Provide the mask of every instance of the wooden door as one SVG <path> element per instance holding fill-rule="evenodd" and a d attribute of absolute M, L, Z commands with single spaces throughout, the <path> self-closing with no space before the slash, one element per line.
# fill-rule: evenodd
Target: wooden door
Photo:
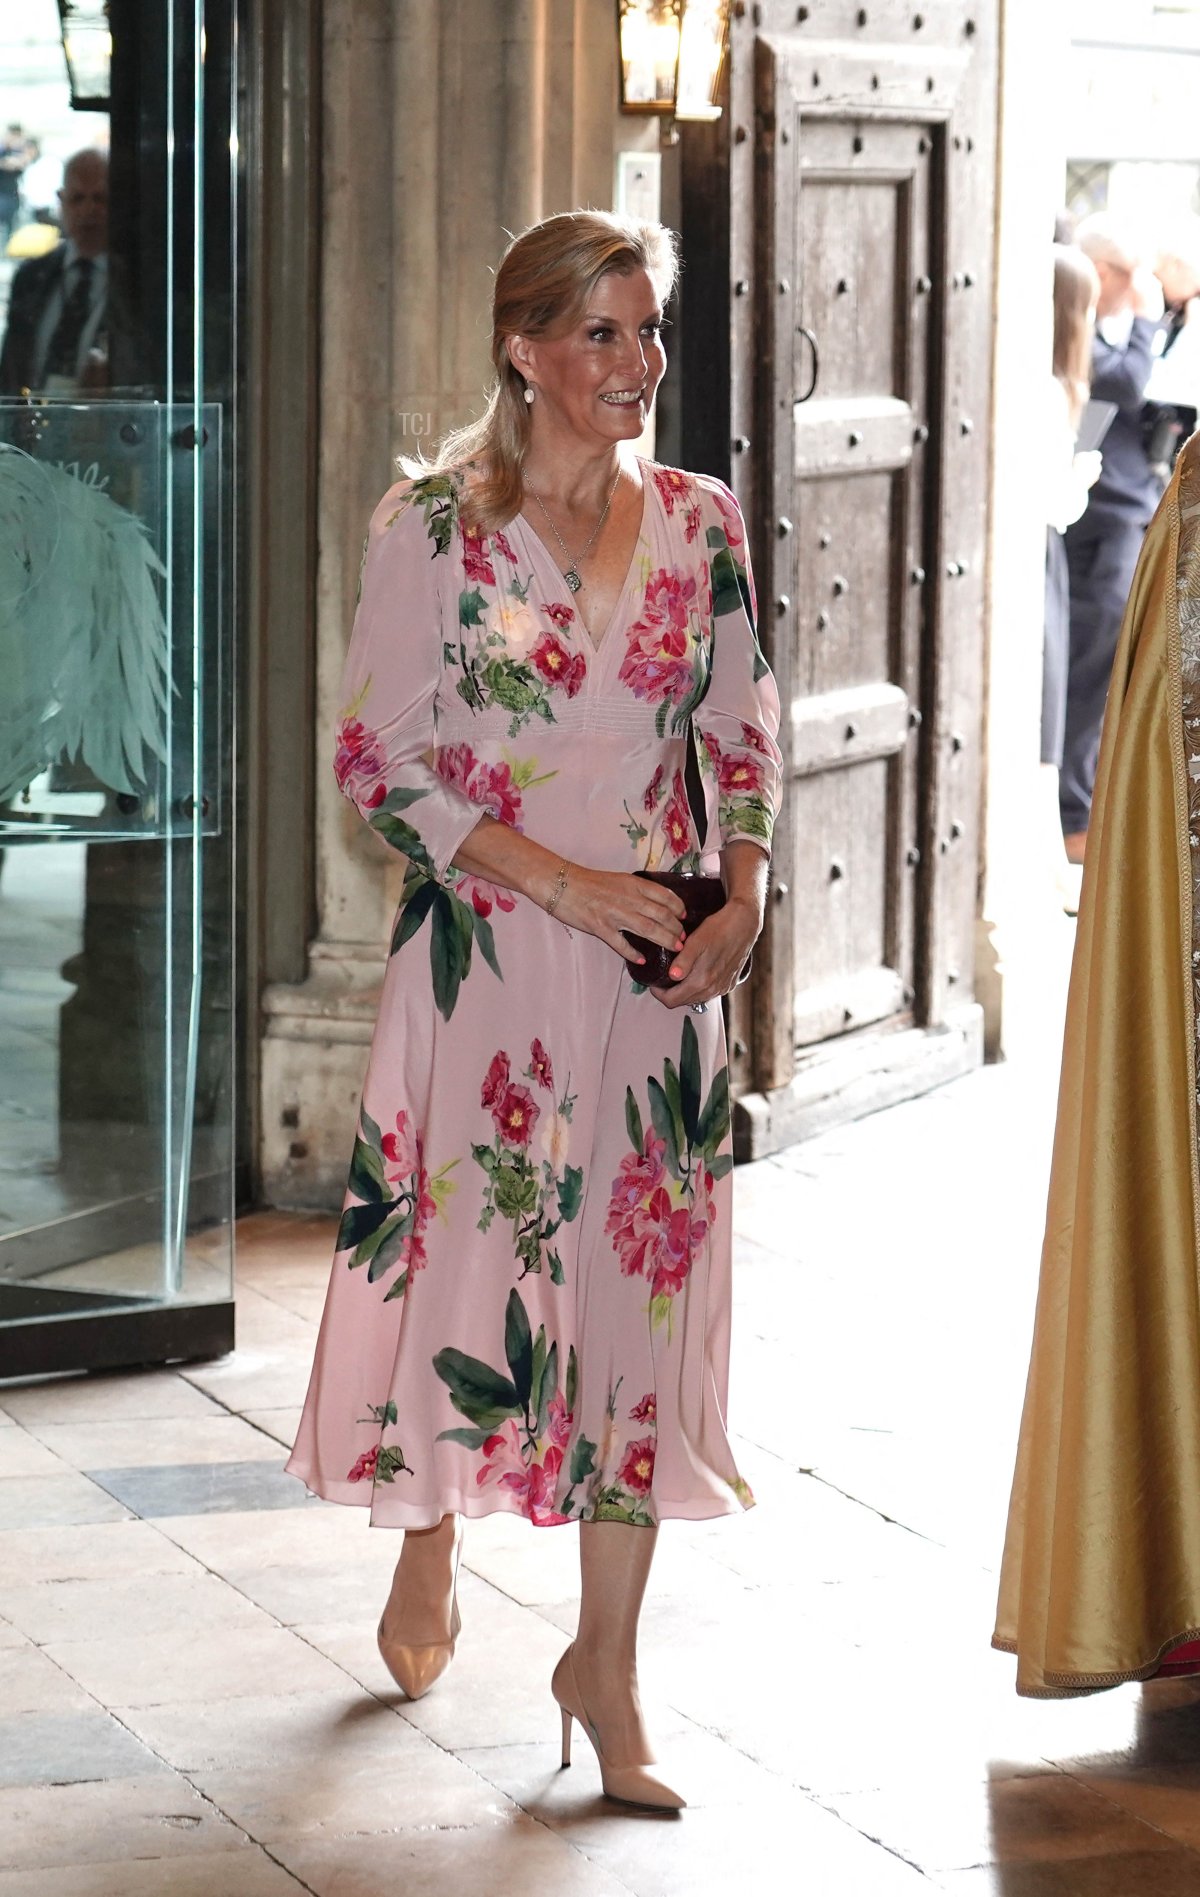
<path fill-rule="evenodd" d="M 738 1148 L 748 1157 L 947 1078 L 981 1059 L 981 1014 L 971 995 L 980 838 L 984 568 L 990 344 L 989 316 L 995 65 L 992 27 L 961 4 L 856 7 L 827 3 L 734 10 L 728 121 L 684 150 L 685 234 L 728 243 L 730 367 L 726 464 L 755 532 L 762 629 L 783 699 L 787 802 L 777 838 L 768 921 L 753 985 L 733 1009 Z M 721 471 L 721 442 L 695 435 L 684 445 Z M 710 358 L 716 311 L 691 308 Z M 714 197 L 728 206 L 727 229 L 714 228 Z"/>

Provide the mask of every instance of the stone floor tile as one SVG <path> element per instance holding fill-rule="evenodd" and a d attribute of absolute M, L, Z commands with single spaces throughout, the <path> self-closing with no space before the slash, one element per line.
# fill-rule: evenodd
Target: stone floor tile
<path fill-rule="evenodd" d="M 121 1720 L 173 1768 L 185 1774 L 262 1770 L 265 1762 L 286 1759 L 288 1767 L 333 1759 L 350 1752 L 356 1760 L 394 1758 L 399 1751 L 420 1752 L 426 1742 L 389 1707 L 343 1675 L 339 1690 L 253 1696 L 209 1702 L 195 1700 L 121 1709 Z"/>
<path fill-rule="evenodd" d="M 19 1528 L 0 1533 L 0 1589 L 40 1581 L 105 1578 L 128 1574 L 149 1576 L 171 1572 L 199 1571 L 199 1563 L 154 1527 L 126 1516 L 118 1521 L 73 1526 L 66 1535 L 59 1527 Z"/>
<path fill-rule="evenodd" d="M 739 1809 L 690 1809 L 676 1817 L 624 1811 L 599 1796 L 599 1778 L 590 1773 L 550 1821 L 555 1833 L 607 1870 L 638 1897 L 727 1897 L 731 1891 L 820 1893 L 820 1897 L 931 1897 L 935 1886 L 921 1873 L 822 1810 L 793 1795 Z"/>
<path fill-rule="evenodd" d="M 44 1581 L 5 1589 L 5 1615 L 40 1647 L 58 1642 L 107 1641 L 115 1630 L 137 1629 L 138 1638 L 171 1637 L 182 1643 L 201 1629 L 272 1627 L 271 1618 L 222 1579 L 198 1569 L 194 1572 L 151 1576 L 127 1575 L 97 1579 Z"/>
<path fill-rule="evenodd" d="M 290 1477 L 293 1507 L 259 1513 L 250 1510 L 209 1515 L 156 1518 L 155 1528 L 216 1573 L 293 1564 L 316 1567 L 360 1559 L 368 1542 L 387 1551 L 388 1565 L 393 1567 L 402 1544 L 399 1532 L 370 1528 L 365 1510 L 307 1500 L 302 1484 Z"/>
<path fill-rule="evenodd" d="M 289 1277 L 278 1276 L 261 1276 L 251 1280 L 254 1290 L 265 1300 L 315 1328 L 321 1317 L 326 1300 L 329 1270 L 328 1265 L 310 1281 L 299 1282 Z"/>
<path fill-rule="evenodd" d="M 300 1406 L 280 1406 L 273 1409 L 249 1409 L 242 1412 L 246 1422 L 271 1437 L 290 1452 L 298 1432 L 301 1413 Z"/>
<path fill-rule="evenodd" d="M 0 1616 L 0 1651 L 24 1647 L 26 1638 L 10 1623 Z"/>
<path fill-rule="evenodd" d="M 1135 1769 L 1122 1774 L 1114 1772 L 1098 1777 L 1082 1778 L 1079 1782 L 1143 1824 L 1149 1825 L 1169 1839 L 1200 1852 L 1200 1766 L 1193 1764 Z M 1196 1887 L 1200 1891 L 1199 1874 Z"/>
<path fill-rule="evenodd" d="M 290 1349 L 272 1349 L 250 1346 L 240 1347 L 229 1357 L 215 1362 L 188 1366 L 182 1374 L 198 1392 L 203 1392 L 231 1412 L 303 1404 L 307 1390 L 312 1358 L 312 1340 L 309 1334 L 308 1341 L 295 1343 Z"/>
<path fill-rule="evenodd" d="M 64 1462 L 25 1428 L 16 1424 L 14 1419 L 11 1427 L 0 1432 L 0 1478 L 55 1476 L 67 1473 L 72 1466 L 69 1460 Z"/>
<path fill-rule="evenodd" d="M 269 1767 L 252 1770 L 199 1772 L 188 1775 L 199 1791 L 259 1842 L 281 1846 L 305 1838 L 330 1838 L 431 1829 L 457 1840 L 465 1828 L 503 1827 L 511 1822 L 513 1807 L 504 1796 L 460 1761 L 409 1731 L 406 1744 L 404 1722 L 380 1707 L 376 1716 L 387 1721 L 394 1746 L 389 1755 L 357 1755 L 355 1733 L 345 1734 L 341 1748 L 320 1758 L 292 1762 L 285 1773 Z M 457 1881 L 460 1867 L 455 1860 L 452 1873 Z"/>
<path fill-rule="evenodd" d="M 73 1472 L 52 1475 L 17 1476 L 0 1479 L 0 1533 L 43 1526 L 62 1526 L 121 1520 L 129 1513 L 114 1497 L 87 1477 Z"/>
<path fill-rule="evenodd" d="M 108 1713 L 93 1706 L 87 1710 L 43 1712 L 0 1713 L 0 1787 L 74 1784 L 146 1777 L 169 1770 L 150 1749 Z"/>
<path fill-rule="evenodd" d="M 262 1849 L 252 1846 L 242 1850 L 172 1858 L 167 1864 L 162 1858 L 71 1866 L 69 1897 L 177 1897 L 297 1897 L 304 1887 Z M 62 1868 L 8 1872 L 0 1870 L 0 1897 L 66 1897 Z"/>
<path fill-rule="evenodd" d="M 351 1557 L 340 1564 L 320 1567 L 276 1565 L 262 1568 L 229 1569 L 227 1579 L 284 1626 L 349 1622 L 373 1633 L 388 1592 L 399 1549 L 400 1536 L 389 1544 L 379 1536 L 364 1536 Z"/>
<path fill-rule="evenodd" d="M 59 1870 L 61 1897 L 75 1897 L 75 1887 L 64 1880 L 77 1866 L 220 1852 L 240 1853 L 251 1849 L 245 1835 L 173 1773 L 157 1771 L 151 1775 L 99 1784 L 23 1787 L 0 1790 L 0 1836 L 3 1840 L 3 1865 L 11 1873 L 46 1867 L 70 1867 L 69 1873 Z M 165 1879 L 162 1889 L 172 1889 Z"/>
<path fill-rule="evenodd" d="M 243 1419 L 214 1410 L 212 1414 L 156 1419 L 150 1427 L 142 1420 L 53 1423 L 41 1419 L 27 1425 L 30 1435 L 69 1466 L 82 1472 L 140 1467 L 226 1463 L 258 1460 L 279 1465 L 279 1446 L 273 1437 Z M 0 1442 L 0 1459 L 5 1446 Z"/>
<path fill-rule="evenodd" d="M 1061 1773 L 1013 1777 L 978 1784 L 972 1791 L 958 1784 L 951 1799 L 937 1775 L 927 1770 L 919 1781 L 908 1775 L 901 1787 L 834 1800 L 836 1813 L 864 1834 L 880 1840 L 893 1851 L 932 1874 L 995 1862 L 1002 1864 L 1145 1855 L 1169 1847 L 1168 1839 L 1106 1798 Z"/>
<path fill-rule="evenodd" d="M 219 1625 L 196 1630 L 184 1628 L 146 1638 L 134 1637 L 54 1644 L 47 1649 L 51 1658 L 105 1705 L 116 1709 L 183 1701 L 340 1690 L 346 1677 L 328 1660 L 287 1630 L 268 1626 L 264 1629 L 224 1628 Z"/>
<path fill-rule="evenodd" d="M 296 1508 L 296 1485 L 292 1478 L 284 1474 L 278 1452 L 268 1443 L 269 1457 L 243 1461 L 192 1462 L 169 1465 L 98 1469 L 91 1471 L 91 1479 L 142 1519 L 215 1513 L 256 1512 Z"/>
<path fill-rule="evenodd" d="M 1174 1846 L 1161 1852 L 1104 1859 L 1092 1857 L 1043 1863 L 1025 1863 L 980 1867 L 939 1877 L 935 1887 L 949 1897 L 1195 1897 L 1200 1888 L 1200 1856 Z"/>
<path fill-rule="evenodd" d="M 58 1713 L 92 1709 L 96 1703 L 75 1681 L 23 1636 L 18 1633 L 13 1643 L 7 1647 L 0 1643 L 0 1716 L 6 1717 L 26 1713 Z"/>
<path fill-rule="evenodd" d="M 175 1371 L 132 1371 L 50 1379 L 0 1387 L 0 1404 L 17 1422 L 137 1419 L 220 1414 L 220 1407 Z"/>
<path fill-rule="evenodd" d="M 634 1889 L 533 1821 L 516 1815 L 504 1825 L 425 1833 L 413 1831 L 325 1840 L 280 1841 L 272 1845 L 273 1853 L 316 1897 L 448 1897 L 449 1892 L 496 1893 L 496 1897 L 598 1897 L 629 1897 Z M 692 1897 L 701 1897 L 693 1886 Z"/>

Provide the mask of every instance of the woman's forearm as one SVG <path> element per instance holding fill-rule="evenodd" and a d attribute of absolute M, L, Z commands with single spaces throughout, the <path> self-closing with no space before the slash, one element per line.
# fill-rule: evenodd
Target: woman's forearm
<path fill-rule="evenodd" d="M 484 814 L 452 858 L 453 867 L 527 896 L 543 907 L 552 898 L 564 859 L 516 830 L 508 824 Z"/>
<path fill-rule="evenodd" d="M 748 839 L 734 839 L 722 850 L 722 871 L 728 898 L 746 901 L 756 908 L 760 928 L 764 917 L 770 860 L 766 852 Z"/>

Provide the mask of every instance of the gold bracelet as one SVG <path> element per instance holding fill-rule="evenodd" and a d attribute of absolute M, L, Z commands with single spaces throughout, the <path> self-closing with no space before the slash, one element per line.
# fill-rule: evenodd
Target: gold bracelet
<path fill-rule="evenodd" d="M 555 887 L 549 899 L 545 905 L 545 913 L 552 918 L 566 888 L 569 872 L 567 863 L 563 862 L 559 866 Z"/>

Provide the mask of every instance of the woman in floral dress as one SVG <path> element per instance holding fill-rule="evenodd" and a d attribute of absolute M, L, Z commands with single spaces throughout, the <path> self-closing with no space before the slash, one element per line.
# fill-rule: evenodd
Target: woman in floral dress
<path fill-rule="evenodd" d="M 407 1530 L 379 1639 L 386 1661 L 411 1694 L 424 1691 L 453 1655 L 459 1519 L 504 1508 L 540 1526 L 580 1522 L 583 1590 L 579 1632 L 551 1683 L 565 1723 L 585 1714 L 609 1794 L 655 1805 L 683 1802 L 652 1775 L 636 1688 L 636 1624 L 660 1519 L 706 1519 L 750 1504 L 725 1429 L 730 1300 L 732 1159 L 726 1044 L 718 998 L 735 983 L 761 927 L 771 829 L 779 789 L 778 696 L 756 640 L 744 526 L 734 497 L 716 480 L 658 466 L 621 448 L 641 435 L 665 361 L 659 329 L 676 262 L 668 232 L 591 212 L 549 218 L 513 242 L 497 275 L 494 308 L 495 391 L 483 419 L 386 495 L 370 524 L 335 763 L 339 784 L 374 830 L 407 859 L 312 1380 L 290 1468 L 323 1498 L 368 1506 L 372 1522 Z M 685 940 L 679 897 L 634 870 L 721 868 L 727 903 Z M 674 950 L 674 988 L 640 983 L 625 931 Z M 708 811 L 698 830 L 684 776 L 693 734 Z"/>

